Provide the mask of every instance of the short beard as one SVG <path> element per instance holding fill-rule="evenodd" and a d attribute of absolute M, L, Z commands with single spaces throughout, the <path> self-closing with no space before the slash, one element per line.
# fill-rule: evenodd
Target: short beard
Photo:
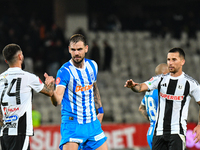
<path fill-rule="evenodd" d="M 73 62 L 78 65 L 79 64 L 82 62 L 83 62 L 84 58 L 82 59 L 78 62 L 73 59 Z"/>

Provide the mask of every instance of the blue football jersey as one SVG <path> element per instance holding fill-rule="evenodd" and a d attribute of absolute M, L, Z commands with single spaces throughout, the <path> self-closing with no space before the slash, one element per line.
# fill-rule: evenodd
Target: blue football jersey
<path fill-rule="evenodd" d="M 74 66 L 71 60 L 64 64 L 58 71 L 56 81 L 56 86 L 63 86 L 65 87 L 65 91 L 61 104 L 61 118 L 62 122 L 63 122 L 67 121 L 69 117 L 72 117 L 80 123 L 80 124 L 89 123 L 96 120 L 96 114 L 94 100 L 93 87 L 93 83 L 95 83 L 97 79 L 98 67 L 96 62 L 92 60 L 86 59 L 84 59 L 84 68 L 82 69 L 78 68 Z"/>
<path fill-rule="evenodd" d="M 149 92 L 146 92 L 144 97 L 141 103 L 143 105 L 145 105 L 148 116 L 151 124 L 154 124 L 156 120 L 157 109 L 158 105 L 158 90 L 156 89 Z"/>

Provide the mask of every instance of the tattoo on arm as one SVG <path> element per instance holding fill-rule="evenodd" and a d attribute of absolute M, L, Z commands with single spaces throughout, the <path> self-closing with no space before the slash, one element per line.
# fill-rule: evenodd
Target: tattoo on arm
<path fill-rule="evenodd" d="M 94 83 L 94 88 L 93 86 L 94 94 L 94 99 L 95 105 L 97 109 L 101 107 L 102 107 L 102 105 L 99 91 L 96 83 Z"/>
<path fill-rule="evenodd" d="M 141 84 L 140 84 L 136 85 L 136 86 L 131 88 L 133 91 L 139 93 L 141 90 Z"/>
<path fill-rule="evenodd" d="M 144 105 L 140 105 L 139 110 L 144 117 L 145 119 L 149 120 L 148 113 L 147 115 L 146 107 Z"/>
<path fill-rule="evenodd" d="M 3 124 L 3 116 L 1 108 L 0 110 L 0 125 L 2 128 Z"/>
<path fill-rule="evenodd" d="M 53 83 L 48 86 L 45 84 L 44 85 L 44 86 L 41 92 L 46 95 L 48 96 L 52 96 L 54 91 L 54 84 Z"/>

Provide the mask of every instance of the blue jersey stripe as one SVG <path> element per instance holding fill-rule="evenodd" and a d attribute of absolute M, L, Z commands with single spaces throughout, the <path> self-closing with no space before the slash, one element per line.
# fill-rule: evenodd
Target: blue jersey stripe
<path fill-rule="evenodd" d="M 90 110 L 92 110 L 92 91 L 90 88 L 89 93 L 90 100 L 89 98 L 90 107 Z M 89 73 L 88 69 L 86 67 L 86 72 L 90 86 L 92 83 Z M 93 113 L 94 112 L 90 111 L 91 116 L 91 120 L 93 120 Z M 96 107 L 94 106 L 93 106 L 94 108 Z"/>
<path fill-rule="evenodd" d="M 74 77 L 73 82 L 73 91 L 77 90 L 76 89 L 76 85 L 77 85 Z M 73 113 L 77 114 L 77 105 L 74 105 L 73 112 Z M 76 94 L 73 93 L 73 103 L 76 104 Z"/>
<path fill-rule="evenodd" d="M 80 70 L 77 70 L 78 75 L 81 82 L 82 87 L 85 87 L 84 79 L 83 78 Z M 87 109 L 86 108 L 85 101 L 85 92 L 83 91 L 81 91 L 82 97 L 82 102 L 83 110 Z M 84 117 L 83 119 L 83 123 L 86 123 L 86 118 Z M 85 116 L 86 116 L 86 111 L 83 111 L 83 116 Z"/>
<path fill-rule="evenodd" d="M 71 72 L 70 73 L 73 77 L 73 91 L 77 90 L 76 89 L 77 84 L 71 69 L 67 69 Z M 73 105 L 73 108 L 71 108 L 73 113 L 77 114 L 77 105 Z M 76 104 L 76 94 L 73 93 L 73 103 Z"/>

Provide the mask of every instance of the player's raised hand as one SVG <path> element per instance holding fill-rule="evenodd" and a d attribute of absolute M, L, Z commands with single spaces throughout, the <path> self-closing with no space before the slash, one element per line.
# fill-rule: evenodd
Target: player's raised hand
<path fill-rule="evenodd" d="M 44 73 L 45 80 L 45 84 L 48 86 L 54 85 L 55 81 L 56 80 L 52 77 L 54 76 L 50 76 L 46 73 Z"/>
<path fill-rule="evenodd" d="M 124 87 L 131 88 L 135 87 L 135 86 L 139 84 L 137 83 L 136 83 L 131 79 L 129 80 L 127 80 L 124 86 Z"/>

